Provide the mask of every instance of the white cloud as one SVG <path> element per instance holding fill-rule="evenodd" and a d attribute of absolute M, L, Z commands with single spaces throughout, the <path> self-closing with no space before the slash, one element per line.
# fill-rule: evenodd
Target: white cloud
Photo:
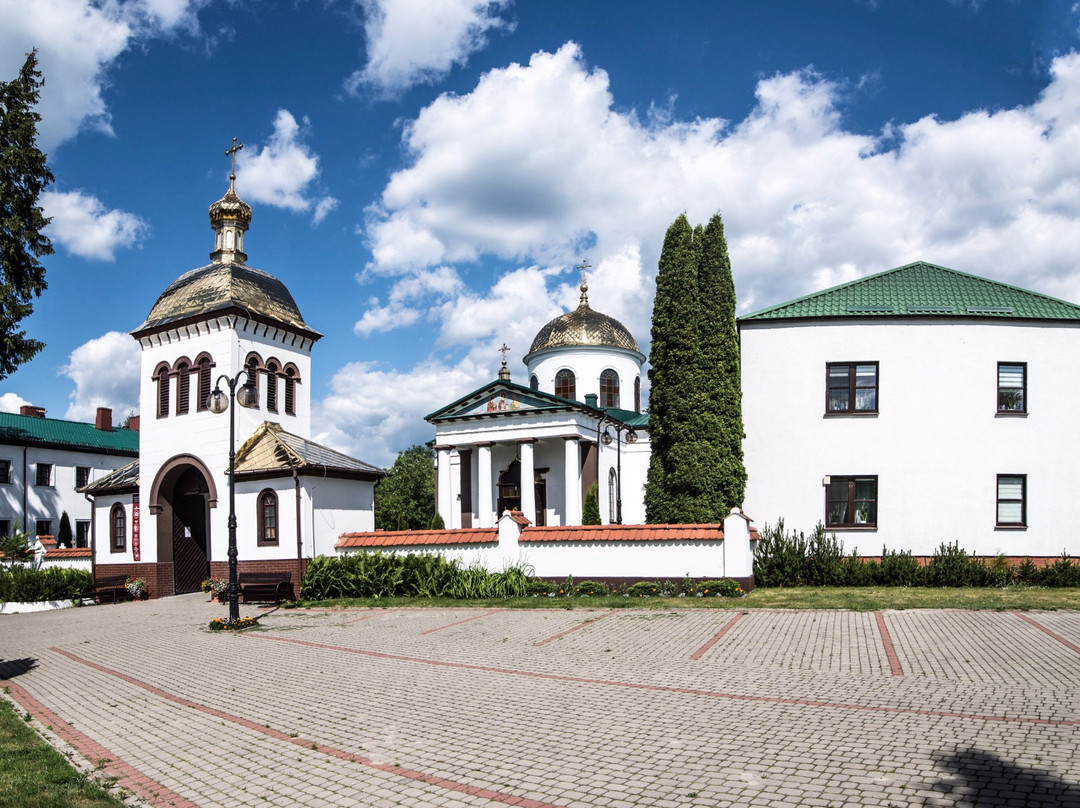
<path fill-rule="evenodd" d="M 16 394 L 11 392 L 0 394 L 0 412 L 18 414 L 22 406 L 29 405 L 32 403 Z"/>
<path fill-rule="evenodd" d="M 335 409 L 361 453 L 369 445 L 393 452 L 431 432 L 401 420 L 403 412 L 414 419 L 493 378 L 499 362 L 492 352 L 504 338 L 520 358 L 544 321 L 577 304 L 577 276 L 569 268 L 584 256 L 596 265 L 589 274 L 592 307 L 618 318 L 634 332 L 646 354 L 656 264 L 665 230 L 681 211 L 696 223 L 722 212 L 742 312 L 921 258 L 1072 300 L 1080 300 L 1080 54 L 1070 53 L 1053 61 L 1050 84 L 1035 102 L 1014 109 L 970 112 L 950 121 L 934 117 L 893 124 L 875 137 L 848 131 L 842 118 L 843 88 L 808 70 L 760 79 L 755 107 L 743 120 L 679 120 L 673 112 L 638 114 L 615 108 L 605 71 L 587 67 L 573 43 L 484 75 L 470 94 L 438 97 L 403 130 L 410 163 L 393 174 L 364 226 L 374 256 L 360 282 L 394 277 L 393 288 L 415 291 L 398 302 L 410 315 L 395 320 L 392 301 L 369 312 L 368 333 L 432 319 L 439 324 L 438 348 L 466 351 L 460 365 L 443 358 L 400 369 L 349 368 L 341 377 L 363 388 L 363 419 Z M 504 265 L 491 283 L 436 290 L 409 283 L 435 267 Z M 395 394 L 366 398 L 372 387 Z"/>
<path fill-rule="evenodd" d="M 13 79 L 29 51 L 38 47 L 38 63 L 45 79 L 38 108 L 41 117 L 38 145 L 47 152 L 86 129 L 111 133 L 110 115 L 103 97 L 107 69 L 132 43 L 180 31 L 197 31 L 196 12 L 209 0 L 129 0 L 125 2 L 94 2 L 90 0 L 0 0 L 0 80 Z"/>
<path fill-rule="evenodd" d="M 510 0 L 359 0 L 365 15 L 367 65 L 347 79 L 346 86 L 352 93 L 366 86 L 380 95 L 391 97 L 416 84 L 433 84 L 447 74 L 454 65 L 463 65 L 471 54 L 486 46 L 486 32 L 513 27 L 498 16 Z"/>
<path fill-rule="evenodd" d="M 80 192 L 62 192 L 46 191 L 41 196 L 41 203 L 46 216 L 51 217 L 52 221 L 47 230 L 48 237 L 75 255 L 92 260 L 113 261 L 117 248 L 132 248 L 148 231 L 148 225 L 136 215 L 118 210 L 108 210 L 98 199 Z"/>
<path fill-rule="evenodd" d="M 338 200 L 330 196 L 317 197 L 311 187 L 319 175 L 319 159 L 302 140 L 310 123 L 303 118 L 303 129 L 289 110 L 279 109 L 274 121 L 274 131 L 264 148 L 249 147 L 239 153 L 237 159 L 237 180 L 242 197 L 253 202 L 267 204 L 297 212 L 305 212 L 314 209 L 313 224 L 319 224 L 338 204 Z"/>
<path fill-rule="evenodd" d="M 75 387 L 65 418 L 72 420 L 86 421 L 92 420 L 98 407 L 110 407 L 114 414 L 114 422 L 120 422 L 125 415 L 139 410 L 139 385 L 140 351 L 137 343 L 128 333 L 108 332 L 101 337 L 91 340 L 75 349 L 69 356 L 69 363 L 59 372 L 74 381 Z"/>

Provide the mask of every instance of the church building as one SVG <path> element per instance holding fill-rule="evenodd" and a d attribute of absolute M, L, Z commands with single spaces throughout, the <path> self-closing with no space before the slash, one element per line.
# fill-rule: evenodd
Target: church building
<path fill-rule="evenodd" d="M 131 332 L 141 347 L 140 438 L 138 459 L 82 489 L 94 499 L 95 576 L 126 575 L 146 578 L 153 597 L 196 591 L 205 578 L 228 576 L 229 468 L 231 441 L 239 444 L 235 456 L 235 503 L 239 571 L 290 572 L 297 590 L 307 558 L 334 553 L 337 536 L 345 530 L 373 529 L 373 485 L 384 471 L 311 441 L 311 352 L 321 335 L 305 321 L 288 289 L 276 277 L 247 265 L 243 239 L 252 219 L 251 208 L 236 195 L 234 172 L 226 194 L 208 209 L 215 240 L 210 264 L 182 274 L 164 290 L 141 325 Z"/>
<path fill-rule="evenodd" d="M 447 528 L 492 528 L 505 510 L 519 510 L 533 526 L 581 525 L 586 493 L 596 483 L 600 515 L 604 524 L 644 523 L 644 489 L 650 452 L 647 415 L 642 412 L 641 377 L 645 357 L 630 331 L 616 320 L 590 307 L 587 283 L 583 275 L 579 307 L 550 321 L 538 332 L 524 360 L 529 386 L 513 383 L 505 358 L 497 379 L 427 416 L 436 429 L 437 508 Z"/>

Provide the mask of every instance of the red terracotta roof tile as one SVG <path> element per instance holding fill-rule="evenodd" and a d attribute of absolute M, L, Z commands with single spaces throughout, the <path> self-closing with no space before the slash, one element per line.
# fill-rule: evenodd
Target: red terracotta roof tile
<path fill-rule="evenodd" d="M 522 526 L 529 526 L 533 523 L 519 511 L 511 511 L 510 514 L 511 518 L 518 524 Z"/>
<path fill-rule="evenodd" d="M 92 553 L 91 548 L 87 547 L 79 548 L 61 548 L 54 547 L 47 549 L 45 556 L 47 559 L 74 558 L 90 558 Z"/>
<path fill-rule="evenodd" d="M 525 543 L 552 542 L 655 542 L 678 541 L 719 541 L 723 539 L 722 525 L 717 524 L 700 524 L 696 525 L 618 525 L 584 526 L 530 527 L 524 529 L 519 541 Z"/>
<path fill-rule="evenodd" d="M 417 546 L 435 546 L 469 544 L 493 544 L 498 542 L 497 530 L 493 528 L 470 528 L 454 530 L 420 530 L 357 532 L 341 534 L 336 544 L 338 548 L 394 547 Z"/>

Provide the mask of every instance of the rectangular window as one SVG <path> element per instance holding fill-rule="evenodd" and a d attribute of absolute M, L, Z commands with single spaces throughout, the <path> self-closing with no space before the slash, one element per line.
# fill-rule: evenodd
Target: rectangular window
<path fill-rule="evenodd" d="M 90 467 L 77 466 L 75 470 L 76 489 L 84 487 L 89 483 L 90 473 Z"/>
<path fill-rule="evenodd" d="M 90 529 L 90 521 L 84 520 L 77 520 L 75 526 L 75 546 L 81 548 L 89 547 Z"/>
<path fill-rule="evenodd" d="M 36 536 L 52 536 L 51 520 L 36 520 Z"/>
<path fill-rule="evenodd" d="M 878 482 L 876 476 L 831 476 L 826 486 L 826 527 L 877 527 L 877 492 Z"/>
<path fill-rule="evenodd" d="M 10 477 L 11 461 L 7 459 L 0 459 L 0 484 L 10 484 Z"/>
<path fill-rule="evenodd" d="M 0 537 L 7 537 L 11 535 L 11 519 L 0 519 Z"/>
<path fill-rule="evenodd" d="M 49 463 L 36 463 L 36 486 L 52 486 L 52 476 L 53 466 Z"/>
<path fill-rule="evenodd" d="M 998 381 L 997 412 L 1002 413 L 1026 413 L 1026 363 L 1015 363 L 998 362 Z"/>
<path fill-rule="evenodd" d="M 862 363 L 827 363 L 827 413 L 876 413 L 878 409 L 878 362 L 866 362 Z"/>
<path fill-rule="evenodd" d="M 1000 527 L 1026 527 L 1026 475 L 1012 475 L 998 474 L 997 479 L 996 525 Z"/>

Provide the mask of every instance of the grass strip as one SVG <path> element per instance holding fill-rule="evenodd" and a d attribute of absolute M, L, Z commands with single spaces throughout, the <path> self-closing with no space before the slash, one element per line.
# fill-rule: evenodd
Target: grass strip
<path fill-rule="evenodd" d="M 64 756 L 40 737 L 15 710 L 8 701 L 0 699 L 0 808 L 122 808 L 124 804 L 73 767 Z"/>

